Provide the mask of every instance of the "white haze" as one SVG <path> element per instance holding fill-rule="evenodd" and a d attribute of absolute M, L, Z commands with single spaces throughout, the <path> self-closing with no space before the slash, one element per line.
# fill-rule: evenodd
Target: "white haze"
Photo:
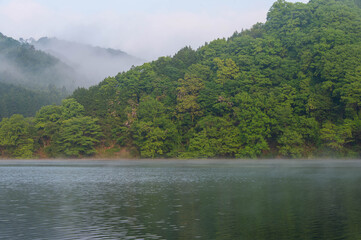
<path fill-rule="evenodd" d="M 68 80 L 66 86 L 68 90 L 78 86 L 87 87 L 99 83 L 105 78 L 127 70 L 132 66 L 142 64 L 145 60 L 154 60 L 161 56 L 167 56 L 172 55 L 185 46 L 190 46 L 195 49 L 212 40 L 231 36 L 234 32 L 249 28 L 257 22 L 264 22 L 269 8 L 275 0 L 258 0 L 252 1 L 238 0 L 200 0 L 196 1 L 188 0 L 136 0 L 132 1 L 118 0 L 91 1 L 79 0 L 74 1 L 66 0 L 54 0 L 50 1 L 42 0 L 0 0 L 0 32 L 10 37 L 27 39 L 31 38 L 52 37 L 67 40 L 68 42 L 52 40 L 46 44 L 39 42 L 33 42 L 36 48 L 44 51 L 58 58 L 67 65 L 71 67 L 75 72 L 60 74 L 77 80 L 74 85 Z M 87 45 L 77 44 L 73 42 L 89 44 L 93 46 L 110 47 L 114 49 L 119 49 L 131 55 L 111 54 L 106 51 L 94 48 Z M 16 65 L 3 64 L 2 68 L 13 75 L 24 75 L 20 70 L 16 72 Z M 12 79 L 20 79 L 23 83 L 28 78 L 19 76 Z M 47 79 L 51 74 L 41 74 Z M 35 84 L 36 78 L 32 79 Z M 93 7 L 93 11 L 88 10 Z"/>
<path fill-rule="evenodd" d="M 15 66 L 17 65 L 11 61 L 10 61 L 5 57 L 1 55 L 0 56 L 0 82 L 3 82 L 11 84 L 21 84 L 21 81 L 17 82 L 18 81 L 14 81 L 14 79 L 26 79 L 25 76 L 26 76 L 19 67 Z M 6 77 L 8 76 L 11 76 L 11 78 Z"/>
<path fill-rule="evenodd" d="M 44 38 L 37 41 L 30 42 L 38 49 L 46 52 L 58 58 L 74 69 L 77 74 L 81 79 L 78 86 L 87 87 L 97 84 L 105 78 L 110 76 L 114 76 L 120 72 L 130 69 L 130 67 L 142 64 L 145 61 L 131 56 L 123 52 L 97 47 L 56 39 L 44 39 Z"/>
<path fill-rule="evenodd" d="M 84 85 L 81 78 L 74 72 L 72 68 L 60 61 L 54 61 L 51 65 L 47 66 L 43 64 L 40 64 L 41 67 L 37 67 L 29 68 L 25 66 L 21 62 L 20 58 L 16 60 L 10 58 L 2 53 L 0 53 L 0 82 L 9 84 L 17 86 L 21 86 L 28 89 L 37 90 L 46 90 L 53 87 L 61 88 L 65 88 L 69 92 L 70 92 L 79 86 Z M 10 51 L 11 55 L 17 54 Z"/>
<path fill-rule="evenodd" d="M 140 0 L 129 1 L 121 0 L 85 1 L 53 0 L 49 1 L 41 0 L 0 0 L 0 32 L 15 38 L 38 38 L 46 36 L 110 48 L 119 49 L 135 56 L 149 60 L 154 60 L 161 56 L 172 55 L 185 46 L 190 46 L 196 49 L 205 43 L 217 38 L 229 37 L 236 31 L 249 28 L 256 23 L 265 21 L 268 10 L 275 0 L 256 0 L 252 1 L 238 0 L 226 0 L 222 1 L 212 0 L 174 0 L 170 1 Z M 130 9 L 129 5 L 134 5 Z"/>

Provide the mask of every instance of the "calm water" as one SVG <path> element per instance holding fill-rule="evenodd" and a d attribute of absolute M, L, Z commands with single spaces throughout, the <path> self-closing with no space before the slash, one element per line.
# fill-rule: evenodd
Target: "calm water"
<path fill-rule="evenodd" d="M 113 162 L 79 161 L 75 162 L 63 161 L 0 161 L 0 239 L 233 239 L 353 239 L 361 239 L 361 161 L 244 161 L 240 162 L 224 161 L 205 162 L 201 161 L 117 161 Z"/>

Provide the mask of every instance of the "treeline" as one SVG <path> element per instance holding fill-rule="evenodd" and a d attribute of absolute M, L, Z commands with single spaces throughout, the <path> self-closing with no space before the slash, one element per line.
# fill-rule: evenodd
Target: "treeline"
<path fill-rule="evenodd" d="M 22 115 L 16 114 L 9 118 L 4 118 L 0 124 L 0 150 L 3 156 L 9 157 L 28 158 L 34 157 L 34 155 L 51 157 L 62 156 L 75 157 L 91 155 L 95 153 L 94 147 L 99 141 L 102 135 L 101 130 L 95 119 L 84 115 L 84 107 L 82 106 L 73 99 L 65 99 L 60 106 L 53 105 L 45 106 L 36 114 L 35 118 L 24 118 Z"/>
<path fill-rule="evenodd" d="M 66 91 L 60 91 L 54 87 L 50 87 L 46 90 L 40 90 L 36 91 L 27 89 L 22 87 L 4 83 L 0 83 L 0 120 L 5 117 L 9 117 L 15 114 L 21 114 L 26 117 L 31 117 L 42 107 L 46 105 L 54 104 L 58 104 L 65 98 L 70 94 Z"/>
<path fill-rule="evenodd" d="M 163 57 L 107 79 L 96 86 L 78 89 L 60 106 L 48 106 L 41 109 L 33 119 L 25 119 L 17 115 L 0 122 L 0 147 L 3 155 L 21 157 L 41 152 L 49 156 L 84 156 L 93 154 L 96 148 L 126 148 L 135 156 L 154 158 L 159 157 L 171 157 L 188 158 L 211 157 L 251 158 L 258 157 L 295 157 L 342 156 L 359 157 L 361 152 L 361 14 L 358 1 L 312 0 L 307 4 L 278 0 L 270 10 L 265 24 L 260 23 L 227 39 L 219 39 L 206 44 L 196 51 L 187 46 L 172 57 Z M 10 127 L 19 122 L 23 123 L 24 134 L 15 134 L 19 138 L 4 140 L 8 136 L 15 136 Z"/>

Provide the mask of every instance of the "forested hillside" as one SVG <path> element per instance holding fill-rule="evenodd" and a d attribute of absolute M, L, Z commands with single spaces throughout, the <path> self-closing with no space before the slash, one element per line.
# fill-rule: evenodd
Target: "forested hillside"
<path fill-rule="evenodd" d="M 50 86 L 54 86 L 58 88 L 65 88 L 69 91 L 74 90 L 77 86 L 76 80 L 77 78 L 72 68 L 50 55 L 35 49 L 32 45 L 21 43 L 0 33 L 0 81 L 2 82 L 24 86 L 31 89 L 46 89 Z"/>
<path fill-rule="evenodd" d="M 172 57 L 163 57 L 107 79 L 96 86 L 78 89 L 60 106 L 48 106 L 40 110 L 33 121 L 22 119 L 24 134 L 18 134 L 19 145 L 10 139 L 4 140 L 19 116 L 4 120 L 0 125 L 0 148 L 5 156 L 29 156 L 31 152 L 44 152 L 52 156 L 83 156 L 93 154 L 96 148 L 116 149 L 125 148 L 135 156 L 148 157 L 177 157 L 181 158 L 222 157 L 252 158 L 257 157 L 301 157 L 340 156 L 359 157 L 361 152 L 361 15 L 360 2 L 351 0 L 311 0 L 308 4 L 287 2 L 280 0 L 274 3 L 267 16 L 267 23 L 256 23 L 251 29 L 236 33 L 228 39 L 217 39 L 196 50 L 185 47 Z"/>
<path fill-rule="evenodd" d="M 41 51 L 35 50 L 33 46 L 25 44 L 11 38 L 7 37 L 0 33 L 0 119 L 3 117 L 8 117 L 15 113 L 20 113 L 26 116 L 33 116 L 40 107 L 50 104 L 60 103 L 62 99 L 70 94 L 78 85 L 79 76 L 67 65 L 63 63 L 56 58 Z"/>

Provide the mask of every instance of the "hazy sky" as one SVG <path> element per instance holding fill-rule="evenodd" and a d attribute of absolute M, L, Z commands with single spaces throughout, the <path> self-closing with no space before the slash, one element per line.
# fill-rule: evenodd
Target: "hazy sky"
<path fill-rule="evenodd" d="M 234 31 L 248 28 L 258 22 L 264 22 L 269 9 L 276 0 L 133 0 L 0 0 L 0 32 L 14 38 L 33 38 L 37 39 L 43 36 L 54 37 L 105 47 L 117 48 L 139 57 L 149 60 L 165 55 L 173 55 L 176 51 L 185 46 L 191 46 L 195 49 L 205 43 L 217 38 L 230 37 Z M 290 2 L 308 2 L 308 0 L 294 0 Z"/>

